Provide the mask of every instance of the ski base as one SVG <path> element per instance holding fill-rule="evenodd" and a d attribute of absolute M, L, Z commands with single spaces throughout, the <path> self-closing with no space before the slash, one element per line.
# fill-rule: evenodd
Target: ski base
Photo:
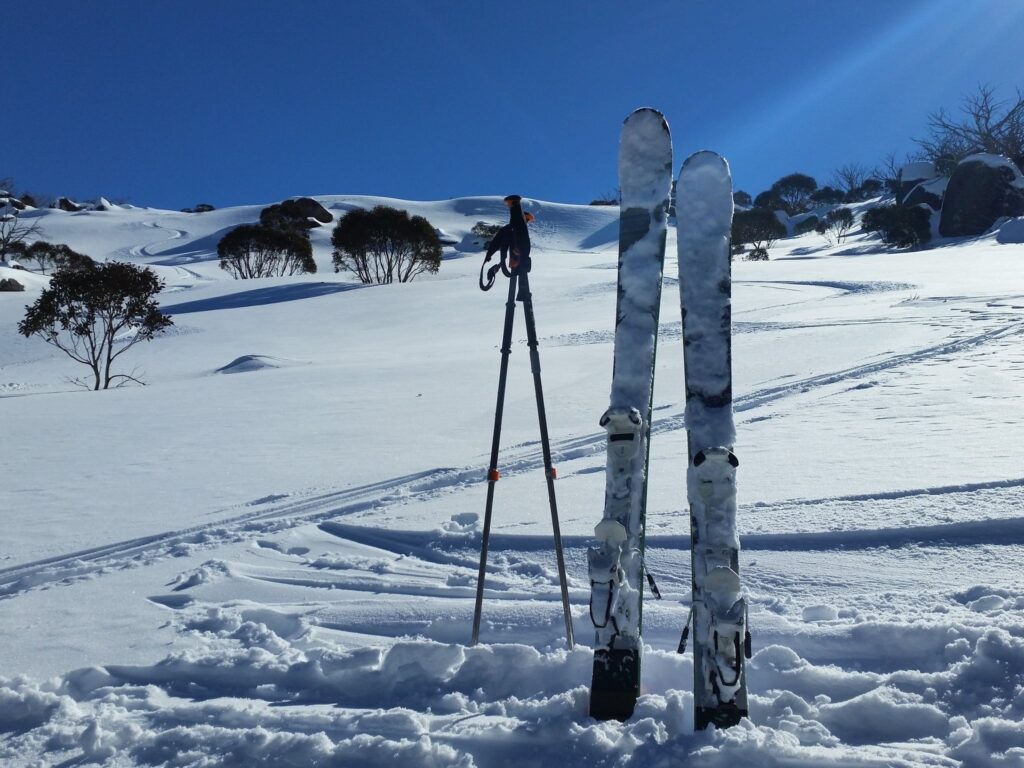
<path fill-rule="evenodd" d="M 640 656 L 634 649 L 612 649 L 599 647 L 594 650 L 594 670 L 590 701 L 590 716 L 596 719 L 626 721 L 633 715 L 640 690 Z"/>

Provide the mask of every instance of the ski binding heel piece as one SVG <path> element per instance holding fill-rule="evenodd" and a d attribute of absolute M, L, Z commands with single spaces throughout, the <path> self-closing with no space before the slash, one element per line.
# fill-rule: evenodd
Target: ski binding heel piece
<path fill-rule="evenodd" d="M 705 578 L 705 591 L 709 612 L 711 641 L 710 646 L 713 657 L 710 683 L 720 701 L 727 702 L 734 700 L 740 687 L 743 670 L 742 659 L 746 655 L 745 650 L 747 634 L 746 621 L 747 612 L 746 601 L 742 594 L 739 575 L 730 568 L 720 566 L 712 569 Z"/>
<path fill-rule="evenodd" d="M 588 549 L 588 563 L 591 586 L 591 596 L 590 611 L 592 621 L 596 629 L 603 629 L 607 627 L 611 618 L 612 608 L 616 595 L 617 587 L 622 581 L 624 576 L 621 564 L 623 548 L 627 540 L 627 533 L 625 527 L 614 519 L 604 519 L 595 527 L 595 535 L 601 542 L 600 546 Z M 603 615 L 600 619 L 595 613 L 595 604 Z"/>

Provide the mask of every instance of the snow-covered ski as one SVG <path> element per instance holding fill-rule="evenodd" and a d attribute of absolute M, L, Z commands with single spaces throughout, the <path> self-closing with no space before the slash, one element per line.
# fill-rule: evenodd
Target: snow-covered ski
<path fill-rule="evenodd" d="M 599 422 L 608 432 L 605 508 L 595 532 L 599 544 L 588 551 L 591 592 L 590 614 L 596 631 L 590 713 L 598 719 L 626 719 L 633 714 L 640 681 L 644 527 L 648 453 L 655 359 L 672 168 L 672 148 L 668 125 L 660 111 L 644 108 L 631 113 L 622 127 L 619 156 L 619 178 L 621 191 L 618 280 L 613 372 L 610 406 Z"/>
<path fill-rule="evenodd" d="M 694 655 L 695 728 L 731 726 L 747 715 L 747 695 L 744 660 L 750 656 L 750 637 L 747 625 L 747 607 L 739 578 L 735 477 L 738 461 L 732 450 L 735 438 L 732 401 L 731 347 L 731 287 L 730 240 L 733 211 L 732 185 L 728 163 L 716 153 L 703 151 L 690 156 L 679 174 L 676 199 L 678 261 L 684 344 L 688 454 L 687 488 L 691 527 L 692 602 L 691 615 Z M 679 651 L 685 647 L 686 630 Z"/>

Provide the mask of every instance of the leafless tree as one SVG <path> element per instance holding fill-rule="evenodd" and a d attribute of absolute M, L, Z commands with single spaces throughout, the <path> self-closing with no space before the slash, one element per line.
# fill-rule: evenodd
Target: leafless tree
<path fill-rule="evenodd" d="M 914 140 L 920 147 L 923 158 L 932 161 L 940 172 L 948 174 L 960 160 L 971 154 L 982 152 L 1004 155 L 1020 165 L 1024 162 L 1024 93 L 1018 88 L 1014 99 L 1003 101 L 997 99 L 994 86 L 981 84 L 975 92 L 964 97 L 960 107 L 962 118 L 957 120 L 943 109 L 929 115 L 930 134 L 927 138 Z"/>
<path fill-rule="evenodd" d="M 841 190 L 845 193 L 849 193 L 860 188 L 868 178 L 872 176 L 870 169 L 863 165 L 858 163 L 848 163 L 834 170 L 831 175 L 829 180 L 830 186 Z"/>
<path fill-rule="evenodd" d="M 36 237 L 40 234 L 40 227 L 38 221 L 21 218 L 18 210 L 9 207 L 0 209 L 0 261 L 6 262 L 9 254 L 19 250 L 19 246 L 23 246 L 28 239 Z"/>

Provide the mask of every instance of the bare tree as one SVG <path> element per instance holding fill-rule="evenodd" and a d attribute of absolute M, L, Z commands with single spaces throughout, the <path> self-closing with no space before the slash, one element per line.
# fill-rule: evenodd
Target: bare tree
<path fill-rule="evenodd" d="M 831 175 L 829 180 L 831 186 L 842 191 L 847 194 L 855 190 L 860 189 L 866 180 L 872 176 L 870 169 L 863 165 L 858 163 L 848 163 L 834 170 Z"/>
<path fill-rule="evenodd" d="M 1004 101 L 997 100 L 994 87 L 990 85 L 979 85 L 976 92 L 964 96 L 960 108 L 963 117 L 958 121 L 943 109 L 929 115 L 930 134 L 927 138 L 914 140 L 920 147 L 923 158 L 932 161 L 940 172 L 948 174 L 960 160 L 971 154 L 983 152 L 1003 155 L 1015 161 L 1019 166 L 1024 163 L 1024 92 L 1017 88 L 1015 99 Z"/>
<path fill-rule="evenodd" d="M 10 207 L 0 208 L 0 262 L 6 262 L 10 253 L 18 252 L 27 240 L 40 234 L 40 227 L 38 221 L 19 218 L 19 211 Z"/>

